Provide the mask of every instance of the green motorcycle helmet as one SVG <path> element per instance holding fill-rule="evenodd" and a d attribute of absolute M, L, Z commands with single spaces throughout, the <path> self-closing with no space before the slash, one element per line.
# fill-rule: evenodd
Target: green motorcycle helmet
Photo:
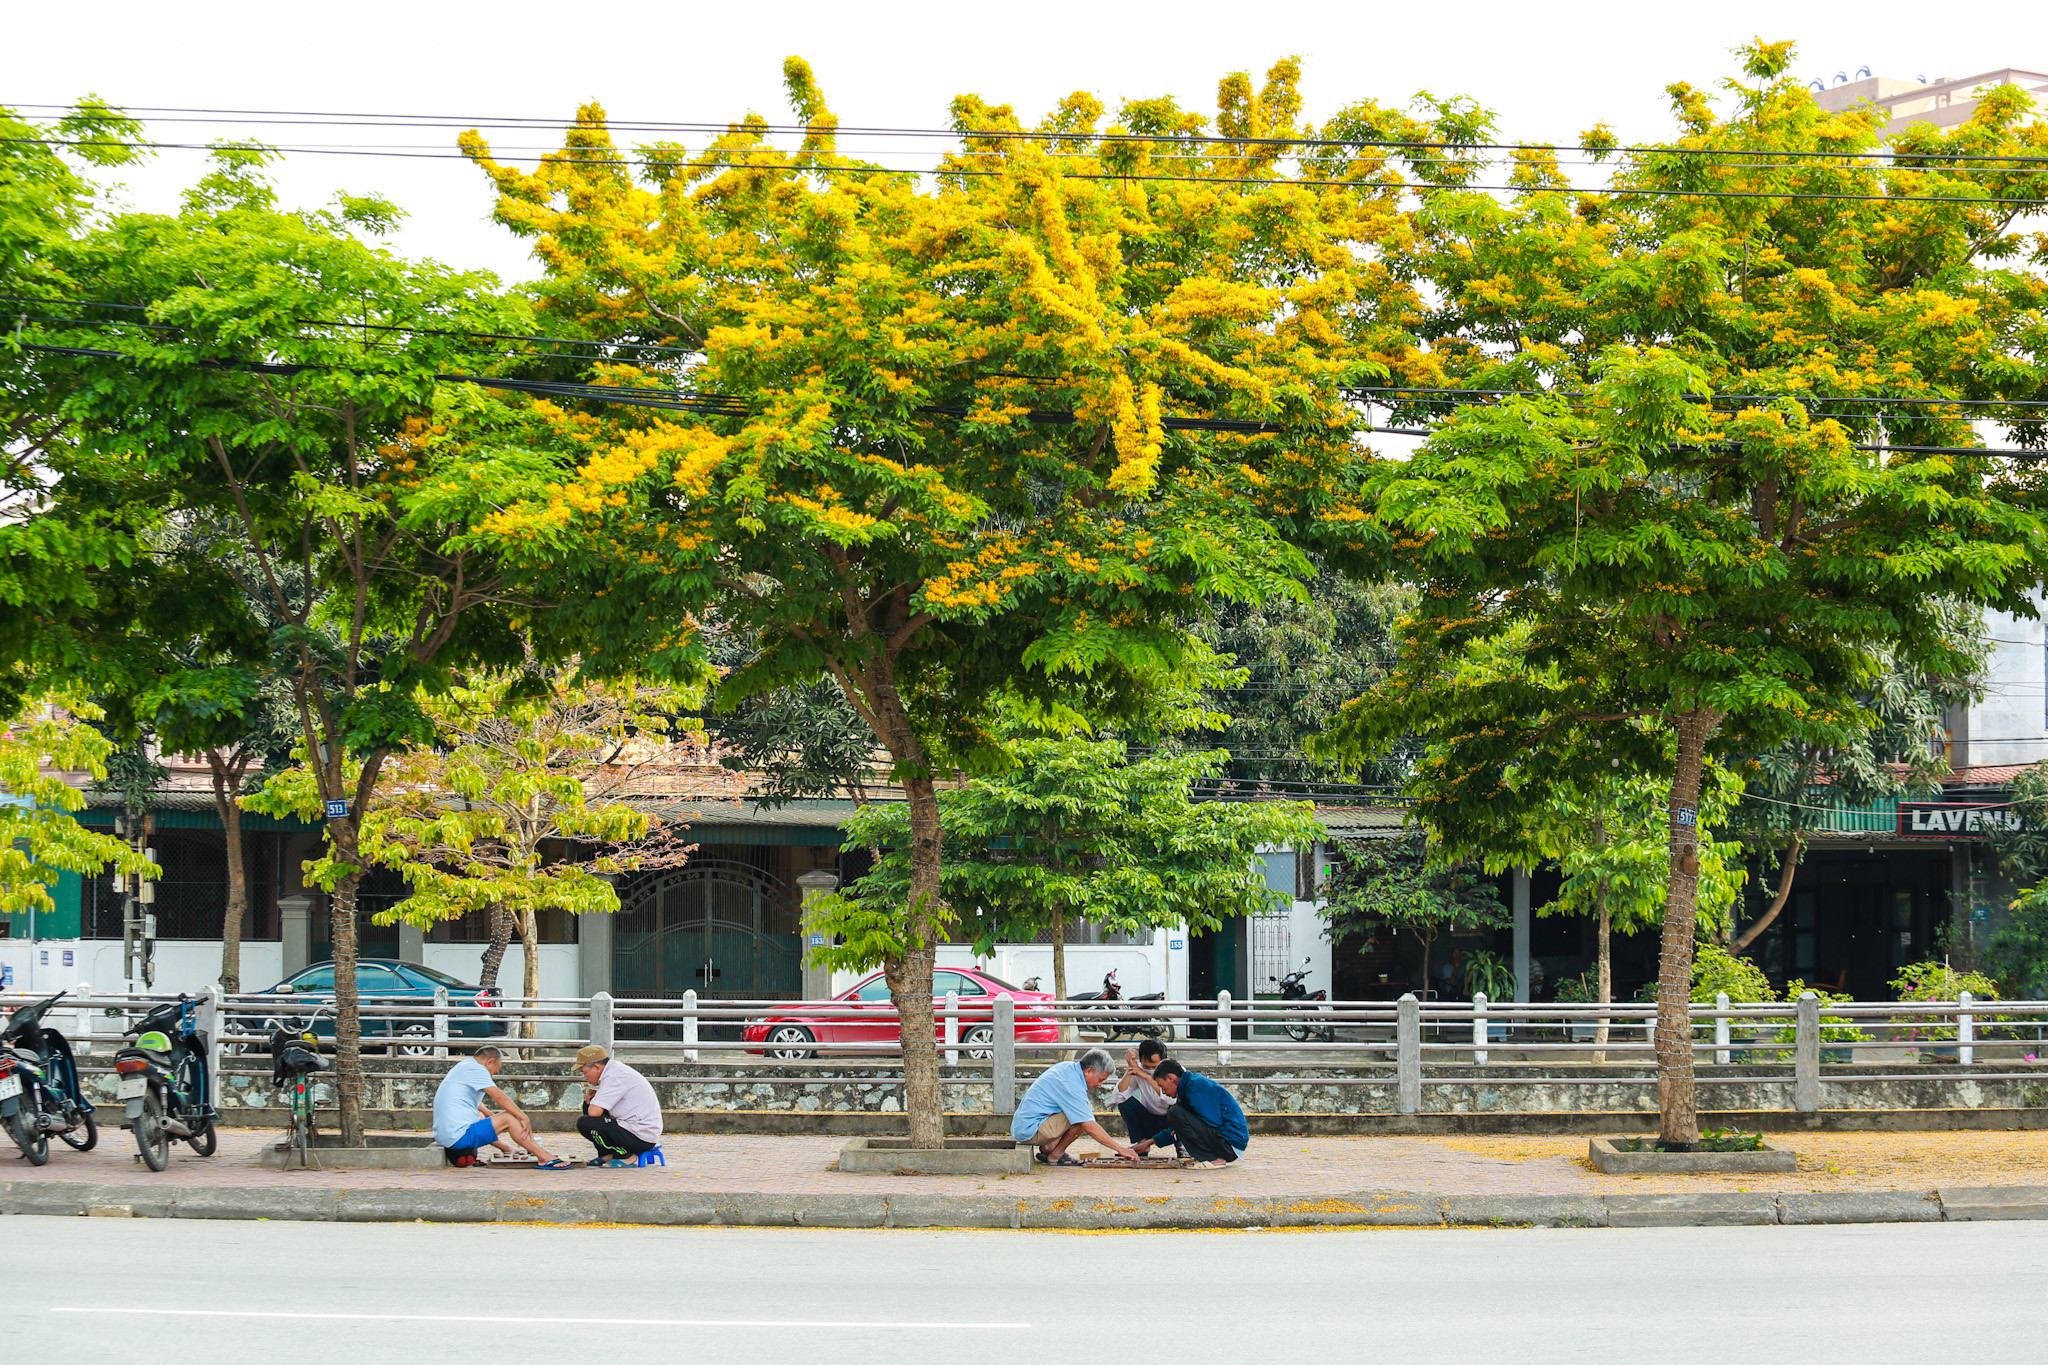
<path fill-rule="evenodd" d="M 142 1034 L 136 1039 L 136 1046 L 144 1051 L 163 1052 L 170 1052 L 172 1045 L 168 1035 L 160 1031 L 150 1031 Z"/>

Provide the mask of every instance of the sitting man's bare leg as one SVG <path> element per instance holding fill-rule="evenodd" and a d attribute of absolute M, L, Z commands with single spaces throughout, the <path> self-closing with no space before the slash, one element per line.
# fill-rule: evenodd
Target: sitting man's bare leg
<path fill-rule="evenodd" d="M 491 1116 L 494 1126 L 501 1136 L 509 1137 L 541 1162 L 548 1162 L 556 1159 L 552 1153 L 538 1143 L 531 1128 L 507 1114 L 498 1113 Z"/>

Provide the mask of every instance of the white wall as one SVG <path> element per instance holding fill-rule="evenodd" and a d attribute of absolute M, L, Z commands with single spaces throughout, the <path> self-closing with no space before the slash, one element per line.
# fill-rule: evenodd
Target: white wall
<path fill-rule="evenodd" d="M 1987 663 L 1987 693 L 1983 701 L 1970 708 L 1968 762 L 1974 766 L 2025 764 L 2048 760 L 2048 651 L 2044 651 L 2044 621 L 2017 618 L 2003 613 L 1987 612 L 1984 619 L 1992 650 Z"/>
<path fill-rule="evenodd" d="M 116 940 L 25 940 L 0 940 L 0 960 L 13 966 L 14 989 L 54 990 L 88 983 L 95 991 L 121 991 L 127 986 L 122 974 L 122 942 Z M 156 976 L 154 991 L 199 993 L 219 980 L 222 946 L 219 940 L 158 941 L 155 952 Z M 245 988 L 260 991 L 282 979 L 282 945 L 276 942 L 246 941 L 241 945 L 241 976 Z"/>

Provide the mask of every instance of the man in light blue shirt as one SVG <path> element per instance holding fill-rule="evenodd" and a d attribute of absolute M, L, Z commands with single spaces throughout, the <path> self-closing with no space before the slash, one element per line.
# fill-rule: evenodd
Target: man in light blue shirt
<path fill-rule="evenodd" d="M 512 1098 L 494 1083 L 503 1064 L 501 1052 L 487 1045 L 449 1069 L 435 1092 L 433 1140 L 448 1151 L 458 1165 L 473 1165 L 477 1149 L 490 1144 L 509 1154 L 504 1138 L 509 1137 L 532 1154 L 544 1169 L 567 1169 L 573 1164 L 555 1156 L 536 1141 L 529 1119 Z M 480 1101 L 487 1099 L 501 1112 L 485 1115 Z"/>
<path fill-rule="evenodd" d="M 1037 1147 L 1036 1161 L 1050 1165 L 1079 1166 L 1080 1162 L 1066 1154 L 1068 1146 L 1085 1134 L 1129 1161 L 1142 1159 L 1132 1148 L 1114 1138 L 1096 1122 L 1090 1092 L 1104 1084 L 1114 1071 L 1108 1052 L 1091 1048 L 1075 1060 L 1057 1063 L 1047 1068 L 1031 1086 L 1017 1107 L 1010 1132 L 1014 1141 Z"/>

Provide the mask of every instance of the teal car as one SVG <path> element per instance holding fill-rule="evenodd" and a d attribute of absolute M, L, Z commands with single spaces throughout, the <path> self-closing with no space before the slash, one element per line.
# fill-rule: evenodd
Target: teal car
<path fill-rule="evenodd" d="M 434 1048 L 433 1019 L 417 1015 L 378 1015 L 379 1004 L 432 1007 L 437 989 L 445 988 L 449 1005 L 490 1007 L 498 1003 L 502 993 L 498 987 L 483 988 L 421 964 L 387 959 L 359 959 L 356 970 L 362 1039 L 391 1038 L 390 1055 L 430 1056 Z M 258 995 L 279 997 L 276 1012 L 265 1017 L 260 1030 L 266 1037 L 276 1029 L 309 1030 L 318 1038 L 333 1039 L 335 1026 L 334 963 L 330 961 L 311 965 Z M 447 1028 L 448 1038 L 480 1038 L 504 1036 L 509 1030 L 506 1020 L 451 1016 Z"/>

